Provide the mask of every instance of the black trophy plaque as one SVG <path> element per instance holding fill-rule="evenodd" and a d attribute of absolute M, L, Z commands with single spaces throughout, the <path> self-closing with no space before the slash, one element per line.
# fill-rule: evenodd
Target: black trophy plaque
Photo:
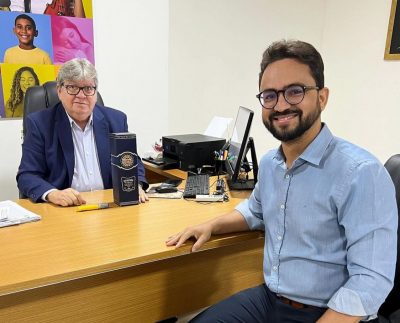
<path fill-rule="evenodd" d="M 112 178 L 114 202 L 120 206 L 139 204 L 138 183 L 138 173 L 137 175 L 138 158 L 136 146 L 136 135 L 132 133 L 110 133 L 110 140 L 111 163 L 112 171 Z"/>

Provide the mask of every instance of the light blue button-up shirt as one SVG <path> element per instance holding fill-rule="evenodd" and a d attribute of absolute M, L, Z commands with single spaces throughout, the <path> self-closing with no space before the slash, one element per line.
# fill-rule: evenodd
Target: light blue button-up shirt
<path fill-rule="evenodd" d="M 381 163 L 368 152 L 348 142 L 333 136 L 325 124 L 318 135 L 314 140 L 298 158 L 290 169 L 286 168 L 285 160 L 280 149 L 272 150 L 261 159 L 259 170 L 259 180 L 250 198 L 237 206 L 237 210 L 243 215 L 251 229 L 265 229 L 265 241 L 263 269 L 266 285 L 274 292 L 296 301 L 321 307 L 329 307 L 338 312 L 350 315 L 361 316 L 375 315 L 393 286 L 396 258 L 397 234 L 397 210 L 394 186 L 389 175 Z"/>
<path fill-rule="evenodd" d="M 75 161 L 73 178 L 72 179 L 71 187 L 80 192 L 82 192 L 105 189 L 104 188 L 98 157 L 93 127 L 93 114 L 92 114 L 83 131 L 68 114 L 71 125 L 72 136 L 73 140 Z"/>

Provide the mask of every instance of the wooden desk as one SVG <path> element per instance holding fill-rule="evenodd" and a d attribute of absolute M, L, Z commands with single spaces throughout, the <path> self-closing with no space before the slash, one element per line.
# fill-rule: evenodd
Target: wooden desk
<path fill-rule="evenodd" d="M 187 173 L 178 169 L 176 169 L 164 170 L 163 167 L 155 165 L 145 161 L 143 161 L 144 166 L 146 171 L 146 177 L 149 183 L 149 184 L 154 183 L 158 183 L 163 181 L 168 178 L 173 179 L 186 179 L 187 177 Z"/>
<path fill-rule="evenodd" d="M 259 284 L 263 281 L 262 272 L 263 236 L 262 232 L 251 232 L 221 236 L 208 242 L 202 251 L 193 254 L 189 253 L 190 243 L 179 249 L 164 246 L 166 237 L 189 225 L 199 223 L 229 210 L 241 200 L 233 198 L 227 203 L 200 204 L 183 200 L 153 199 L 147 204 L 76 213 L 76 207 L 64 208 L 43 203 L 34 204 L 27 200 L 18 200 L 19 204 L 41 215 L 42 221 L 0 229 L 0 322 L 152 322 L 175 315 L 189 312 L 214 303 L 223 298 L 245 288 Z M 88 203 L 112 202 L 112 190 L 84 193 Z"/>

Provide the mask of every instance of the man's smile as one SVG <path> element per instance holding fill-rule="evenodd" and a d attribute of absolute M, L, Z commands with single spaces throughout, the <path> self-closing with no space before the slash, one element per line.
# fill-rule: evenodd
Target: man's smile
<path fill-rule="evenodd" d="M 279 123 L 283 123 L 287 122 L 292 119 L 298 116 L 298 113 L 290 113 L 292 114 L 279 115 L 274 117 L 273 119 Z"/>

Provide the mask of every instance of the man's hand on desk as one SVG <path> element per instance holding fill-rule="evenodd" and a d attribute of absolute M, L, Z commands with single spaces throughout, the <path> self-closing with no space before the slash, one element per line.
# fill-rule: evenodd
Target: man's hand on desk
<path fill-rule="evenodd" d="M 146 203 L 144 202 L 149 201 L 149 199 L 146 194 L 141 185 L 139 185 L 139 199 L 140 203 Z"/>
<path fill-rule="evenodd" d="M 191 252 L 195 252 L 206 242 L 210 239 L 212 232 L 212 225 L 209 221 L 205 223 L 201 224 L 187 228 L 181 232 L 172 236 L 168 237 L 166 244 L 167 246 L 171 246 L 175 245 L 177 249 L 178 248 L 183 245 L 184 242 L 193 237 L 197 240 L 192 247 Z"/>
<path fill-rule="evenodd" d="M 86 204 L 86 202 L 82 197 L 79 192 L 71 188 L 66 188 L 68 189 L 60 190 L 54 190 L 49 193 L 46 198 L 48 202 L 50 202 L 54 204 L 62 206 L 66 206 L 79 205 Z"/>
<path fill-rule="evenodd" d="M 234 232 L 240 232 L 249 230 L 249 226 L 240 212 L 236 210 L 231 211 L 231 212 L 213 219 L 205 223 L 190 227 L 187 228 L 181 232 L 168 238 L 166 242 L 166 246 L 171 246 L 175 245 L 178 249 L 184 242 L 193 237 L 197 240 L 192 247 L 191 251 L 193 252 L 198 250 L 203 244 L 209 240 L 212 234 L 222 234 Z"/>

